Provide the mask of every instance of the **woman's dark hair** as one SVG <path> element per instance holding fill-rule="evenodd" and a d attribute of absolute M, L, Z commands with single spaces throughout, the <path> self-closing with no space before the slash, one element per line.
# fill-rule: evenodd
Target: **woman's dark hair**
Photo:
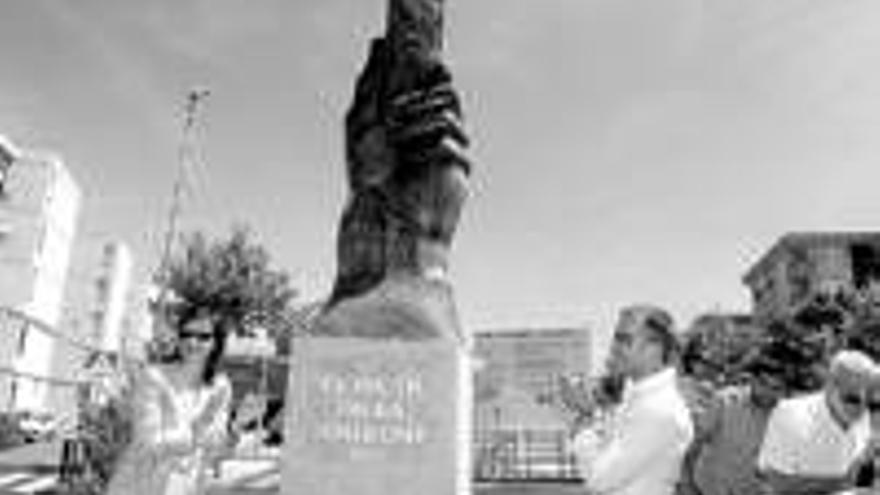
<path fill-rule="evenodd" d="M 176 329 L 179 334 L 187 324 L 193 321 L 204 319 L 210 320 L 212 333 L 211 349 L 206 359 L 202 373 L 202 382 L 205 384 L 211 384 L 217 374 L 219 367 L 221 358 L 225 350 L 226 341 L 224 327 L 221 321 L 207 309 L 203 307 L 191 306 L 182 308 L 178 313 L 176 320 Z"/>

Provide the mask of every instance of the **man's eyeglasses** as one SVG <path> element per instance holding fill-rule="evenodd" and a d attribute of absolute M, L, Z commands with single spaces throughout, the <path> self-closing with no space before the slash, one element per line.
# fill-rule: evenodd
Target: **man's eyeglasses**
<path fill-rule="evenodd" d="M 856 407 L 861 407 L 865 406 L 866 400 L 864 396 L 860 394 L 846 393 L 841 393 L 840 398 L 843 403 L 849 406 Z M 877 404 L 878 408 L 880 408 L 880 404 Z"/>
<path fill-rule="evenodd" d="M 628 346 L 632 344 L 634 339 L 633 335 L 625 332 L 616 332 L 613 336 L 613 341 L 619 345 Z"/>
<path fill-rule="evenodd" d="M 873 400 L 868 400 L 866 403 L 866 407 L 870 412 L 875 413 L 880 412 L 880 399 L 877 399 Z"/>

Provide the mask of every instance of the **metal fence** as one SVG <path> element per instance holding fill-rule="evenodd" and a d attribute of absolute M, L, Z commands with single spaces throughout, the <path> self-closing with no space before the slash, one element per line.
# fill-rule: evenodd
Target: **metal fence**
<path fill-rule="evenodd" d="M 580 481 L 574 457 L 569 450 L 566 431 L 498 429 L 475 431 L 473 449 L 474 468 L 473 477 L 474 481 L 530 481 L 575 482 Z"/>

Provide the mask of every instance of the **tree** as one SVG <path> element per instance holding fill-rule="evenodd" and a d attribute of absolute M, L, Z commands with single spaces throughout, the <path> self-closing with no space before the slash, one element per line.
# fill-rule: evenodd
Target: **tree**
<path fill-rule="evenodd" d="M 757 361 L 781 374 L 782 379 L 790 393 L 812 391 L 822 386 L 826 367 L 831 356 L 837 351 L 844 348 L 861 350 L 880 362 L 880 282 L 871 282 L 858 289 L 850 287 L 839 287 L 818 291 L 791 313 L 761 323 L 763 329 L 747 325 L 740 329 L 730 329 L 719 319 L 711 316 L 698 319 L 684 337 L 683 365 L 687 374 L 720 386 L 741 382 L 749 382 L 752 378 L 752 365 Z"/>
<path fill-rule="evenodd" d="M 753 322 L 750 316 L 742 315 L 706 314 L 696 319 L 683 337 L 682 346 L 682 366 L 686 374 L 699 380 L 719 386 L 731 385 L 739 380 L 742 367 L 751 352 L 760 341 L 762 332 Z"/>
<path fill-rule="evenodd" d="M 876 360 L 880 357 L 880 322 L 876 296 L 869 292 L 846 287 L 842 287 L 816 293 L 787 318 L 779 318 L 769 324 L 766 334 L 766 343 L 760 351 L 770 360 L 778 365 L 783 372 L 785 381 L 790 391 L 802 391 L 815 390 L 822 385 L 825 368 L 831 356 L 840 349 L 847 348 L 863 350 Z"/>
<path fill-rule="evenodd" d="M 848 324 L 841 333 L 847 347 L 864 351 L 876 361 L 880 362 L 880 281 L 871 280 L 858 290 L 852 292 L 849 297 L 850 305 Z"/>
<path fill-rule="evenodd" d="M 285 272 L 272 268 L 267 250 L 252 239 L 251 231 L 244 227 L 234 227 L 229 238 L 213 239 L 198 231 L 185 235 L 180 249 L 171 256 L 165 267 L 157 276 L 160 285 L 164 284 L 189 304 L 206 309 L 217 317 L 224 332 L 233 331 L 240 335 L 250 335 L 256 326 L 264 326 L 274 337 L 289 330 L 286 315 L 291 301 L 297 293 L 289 286 L 289 277 Z"/>
<path fill-rule="evenodd" d="M 814 391 L 822 386 L 824 371 L 832 347 L 825 337 L 825 330 L 818 327 L 808 325 L 791 318 L 773 321 L 768 324 L 763 342 L 756 348 L 754 356 L 768 364 L 769 368 L 777 370 L 787 391 L 791 393 Z"/>

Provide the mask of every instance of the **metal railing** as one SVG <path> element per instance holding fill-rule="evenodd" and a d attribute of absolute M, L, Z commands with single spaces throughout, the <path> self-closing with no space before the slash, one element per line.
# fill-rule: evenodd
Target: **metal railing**
<path fill-rule="evenodd" d="M 575 482 L 580 481 L 574 457 L 569 450 L 566 431 L 498 429 L 475 431 L 473 449 L 474 466 L 473 479 L 478 482 L 521 481 Z"/>

